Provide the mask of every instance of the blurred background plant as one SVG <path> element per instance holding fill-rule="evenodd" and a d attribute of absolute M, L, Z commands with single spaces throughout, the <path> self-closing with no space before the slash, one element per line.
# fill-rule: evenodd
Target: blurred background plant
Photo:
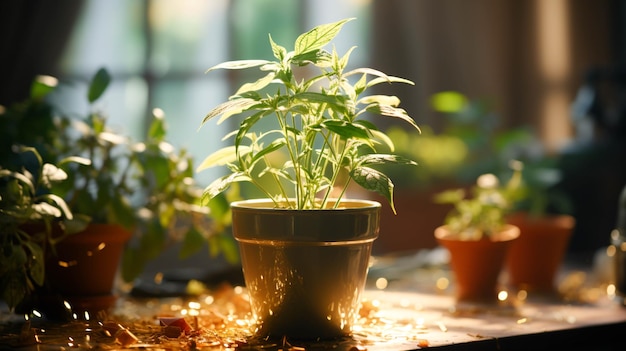
<path fill-rule="evenodd" d="M 510 165 L 513 172 L 505 183 L 494 174 L 490 173 L 483 174 L 478 177 L 474 186 L 468 192 L 465 188 L 449 189 L 436 195 L 435 202 L 442 204 L 453 204 L 453 208 L 447 215 L 444 222 L 458 240 L 480 240 L 484 238 L 489 239 L 490 236 L 500 232 L 506 223 L 506 216 L 514 210 L 516 204 L 524 195 L 522 188 L 522 163 L 518 161 L 511 161 Z"/>
<path fill-rule="evenodd" d="M 500 120 L 487 100 L 471 99 L 458 91 L 444 91 L 432 95 L 430 103 L 434 112 L 444 118 L 442 131 L 437 132 L 428 126 L 423 126 L 421 135 L 396 126 L 391 126 L 388 131 L 389 136 L 395 141 L 396 152 L 403 156 L 416 160 L 419 166 L 411 169 L 401 169 L 391 166 L 389 172 L 397 188 L 425 188 L 443 184 L 447 186 L 451 184 L 467 185 L 472 184 L 479 175 L 486 173 L 499 173 L 506 169 L 508 160 L 517 158 L 520 154 L 539 153 L 541 147 L 530 129 L 522 127 L 516 128 L 506 128 L 497 124 Z"/>
<path fill-rule="evenodd" d="M 19 170 L 7 169 L 0 165 L 0 300 L 5 301 L 11 310 L 38 287 L 43 286 L 45 278 L 45 255 L 50 251 L 54 251 L 55 245 L 67 235 L 70 235 L 83 228 L 72 226 L 73 214 L 63 198 L 51 192 L 52 186 L 67 179 L 67 174 L 55 165 L 44 162 L 36 149 L 32 147 L 20 147 L 15 153 L 14 161 L 25 160 Z M 62 226 L 65 230 L 62 236 L 54 231 L 54 226 Z"/>
<path fill-rule="evenodd" d="M 96 110 L 95 103 L 105 92 L 111 81 L 108 71 L 102 67 L 92 78 L 87 94 L 90 110 L 86 116 L 64 111 L 54 101 L 52 93 L 59 83 L 55 77 L 40 76 L 34 81 L 31 98 L 3 109 L 0 114 L 1 151 L 0 162 L 4 168 L 15 170 L 18 166 L 18 159 L 11 151 L 14 145 L 29 145 L 40 151 L 43 161 L 55 164 L 68 155 L 74 156 L 76 162 L 60 166 L 68 175 L 67 181 L 54 185 L 51 189 L 65 200 L 76 218 L 95 223 L 117 223 L 134 231 L 135 235 L 128 244 L 122 262 L 122 278 L 130 283 L 143 271 L 146 264 L 175 243 L 180 243 L 179 258 L 184 259 L 196 253 L 208 243 L 211 257 L 222 253 L 230 263 L 238 260 L 236 247 L 229 234 L 230 217 L 227 202 L 220 198 L 208 204 L 202 204 L 202 188 L 195 182 L 193 158 L 183 149 L 175 149 L 167 140 L 167 128 L 163 111 L 154 108 L 145 140 L 137 143 L 126 135 L 115 130 L 107 124 L 107 116 L 104 112 Z"/>

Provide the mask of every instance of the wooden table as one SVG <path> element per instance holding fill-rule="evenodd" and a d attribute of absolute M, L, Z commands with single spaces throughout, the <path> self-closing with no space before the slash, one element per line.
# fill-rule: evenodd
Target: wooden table
<path fill-rule="evenodd" d="M 247 342 L 246 314 L 248 310 L 245 289 L 225 286 L 191 298 L 134 298 L 123 296 L 113 312 L 107 316 L 89 316 L 87 321 L 82 315 L 67 323 L 53 323 L 35 318 L 24 328 L 25 342 L 18 342 L 20 330 L 25 326 L 23 318 L 3 312 L 0 317 L 0 349 L 43 350 L 97 349 L 112 350 L 194 350 L 193 346 L 202 350 L 358 350 L 381 351 L 414 350 L 427 347 L 437 350 L 553 350 L 557 349 L 626 350 L 626 310 L 613 296 L 610 285 L 590 278 L 589 272 L 569 271 L 561 280 L 561 295 L 549 297 L 520 294 L 502 289 L 509 294 L 500 302 L 490 305 L 456 304 L 449 272 L 441 267 L 427 267 L 403 272 L 401 277 L 390 273 L 385 278 L 380 271 L 373 270 L 363 300 L 363 310 L 370 313 L 356 325 L 353 337 L 322 343 L 303 343 L 287 340 L 270 343 Z M 159 323 L 159 316 L 182 318 L 197 332 L 179 337 L 166 337 Z M 100 323 L 106 321 L 118 323 L 138 339 L 133 343 L 123 346 L 112 336 L 105 335 Z M 28 341 L 35 333 L 41 343 L 36 345 Z"/>

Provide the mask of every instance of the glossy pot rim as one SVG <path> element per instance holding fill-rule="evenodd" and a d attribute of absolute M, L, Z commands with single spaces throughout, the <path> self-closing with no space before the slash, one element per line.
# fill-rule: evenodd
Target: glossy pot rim
<path fill-rule="evenodd" d="M 250 210 L 257 211 L 261 210 L 266 211 L 302 212 L 321 212 L 344 211 L 361 211 L 365 209 L 376 209 L 382 207 L 381 203 L 377 201 L 364 199 L 353 199 L 345 198 L 340 200 L 342 206 L 337 208 L 311 209 L 293 209 L 277 207 L 271 199 L 263 198 L 258 199 L 250 199 L 234 201 L 230 203 L 231 208 L 236 208 L 240 210 Z M 328 203 L 334 203 L 337 199 L 330 199 Z"/>

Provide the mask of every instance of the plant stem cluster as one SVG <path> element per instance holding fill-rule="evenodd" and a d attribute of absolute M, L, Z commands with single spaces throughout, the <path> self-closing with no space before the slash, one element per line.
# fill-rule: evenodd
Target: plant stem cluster
<path fill-rule="evenodd" d="M 365 117 L 368 113 L 402 119 L 419 131 L 413 119 L 401 108 L 397 97 L 384 95 L 365 95 L 366 90 L 381 83 L 413 83 L 406 79 L 390 76 L 370 68 L 347 69 L 350 56 L 354 47 L 341 57 L 334 49 L 330 52 L 323 49 L 350 19 L 318 26 L 298 37 L 292 51 L 288 51 L 268 37 L 275 60 L 245 60 L 224 62 L 207 70 L 258 68 L 264 75 L 261 79 L 243 84 L 229 100 L 217 106 L 205 116 L 202 123 L 219 116 L 218 124 L 233 116 L 244 116 L 238 129 L 224 137 L 234 139 L 233 145 L 221 149 L 208 156 L 199 166 L 199 170 L 215 166 L 226 166 L 231 172 L 217 179 L 205 189 L 205 196 L 210 199 L 237 182 L 251 182 L 278 207 L 301 209 L 333 208 L 338 206 L 350 182 L 354 181 L 365 189 L 378 192 L 386 198 L 393 208 L 393 183 L 386 175 L 370 166 L 387 163 L 416 164 L 412 161 L 396 155 L 375 153 L 377 145 L 385 144 L 393 151 L 393 142 Z M 267 128 L 266 117 L 274 117 L 277 128 Z M 286 161 L 275 162 L 278 151 L 286 154 Z M 263 182 L 264 175 L 272 179 L 271 186 Z"/>

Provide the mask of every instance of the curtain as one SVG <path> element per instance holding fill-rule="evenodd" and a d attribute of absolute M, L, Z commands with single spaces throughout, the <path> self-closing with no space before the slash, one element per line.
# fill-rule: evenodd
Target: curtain
<path fill-rule="evenodd" d="M 391 88 L 401 99 L 404 106 L 417 121 L 436 130 L 442 125 L 442 119 L 435 115 L 429 105 L 429 99 L 434 93 L 445 90 L 456 90 L 473 99 L 487 99 L 494 103 L 493 108 L 502 127 L 531 127 L 560 159 L 563 178 L 560 185 L 571 197 L 577 224 L 570 246 L 570 251 L 590 251 L 608 246 L 610 230 L 615 227 L 619 193 L 626 184 L 626 141 L 622 135 L 618 138 L 607 138 L 608 132 L 589 115 L 578 119 L 573 116 L 572 107 L 589 71 L 597 67 L 626 67 L 626 24 L 626 2 L 619 0 L 414 0 L 373 0 L 374 25 L 372 50 L 373 66 L 385 72 L 416 81 L 416 87 Z M 585 123 L 595 124 L 591 139 L 581 145 L 580 128 Z M 624 95 L 615 95 L 612 99 L 620 99 L 621 118 L 626 120 L 626 105 Z"/>
<path fill-rule="evenodd" d="M 565 59 L 564 75 L 557 83 L 548 81 L 541 65 L 541 40 L 554 33 L 553 28 L 544 28 L 539 21 L 542 12 L 546 13 L 541 0 L 415 0 L 373 0 L 373 37 L 372 52 L 373 66 L 385 72 L 416 81 L 416 87 L 399 87 L 395 92 L 412 115 L 420 122 L 436 128 L 441 125 L 441 119 L 434 116 L 428 104 L 430 95 L 443 90 L 456 90 L 474 99 L 486 99 L 494 103 L 494 110 L 501 118 L 503 127 L 529 124 L 537 127 L 540 134 L 547 118 L 544 97 L 550 89 L 556 89 L 566 95 L 567 101 L 561 101 L 561 113 L 573 101 L 586 69 L 593 65 L 609 64 L 613 58 L 611 48 L 614 0 L 563 0 L 567 22 L 563 24 Z M 569 131 L 570 124 L 562 126 Z M 547 13 L 548 19 L 555 14 Z"/>
<path fill-rule="evenodd" d="M 83 1 L 69 0 L 57 0 L 53 1 L 39 0 L 8 0 L 0 2 L 0 105 L 9 105 L 28 97 L 31 82 L 36 75 L 43 74 L 58 76 L 57 64 L 66 46 L 70 34 L 83 5 Z"/>

